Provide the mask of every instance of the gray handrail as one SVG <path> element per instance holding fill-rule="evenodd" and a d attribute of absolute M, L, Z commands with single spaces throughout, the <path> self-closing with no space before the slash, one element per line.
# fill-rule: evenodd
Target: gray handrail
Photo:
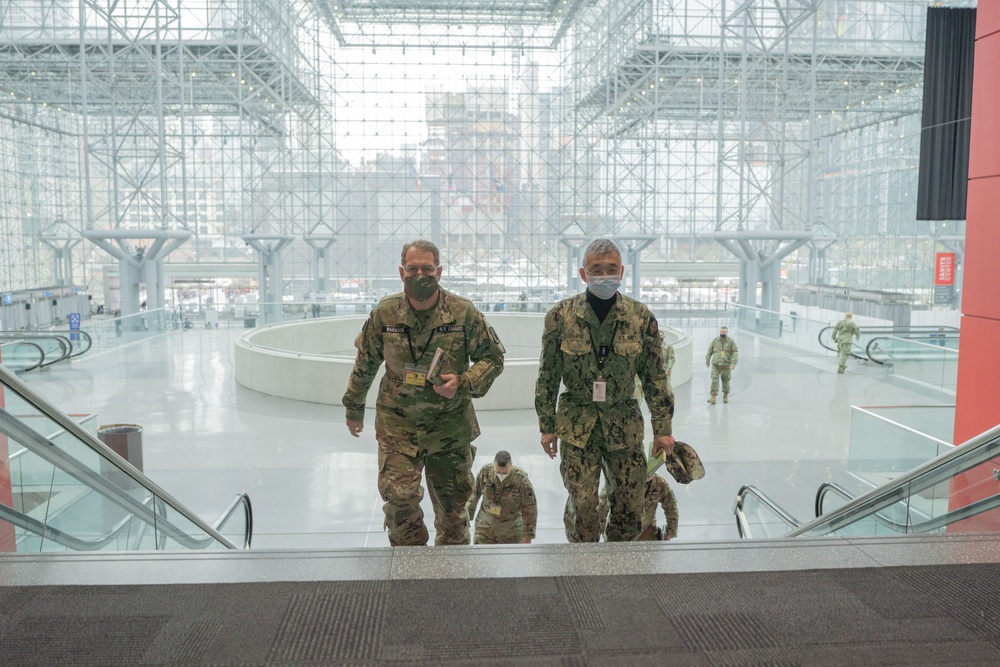
<path fill-rule="evenodd" d="M 737 527 L 741 538 L 747 538 L 751 537 L 749 528 L 744 511 L 743 505 L 747 497 L 753 496 L 787 525 L 793 529 L 802 523 L 789 514 L 774 501 L 761 491 L 752 485 L 743 485 L 737 493 L 733 511 L 737 519 Z"/>
<path fill-rule="evenodd" d="M 246 521 L 246 527 L 244 531 L 244 542 L 243 549 L 251 549 L 253 520 L 252 505 L 249 496 L 245 493 L 241 493 L 236 495 L 227 508 L 222 512 L 217 520 L 213 523 L 213 527 L 221 533 L 223 528 L 238 508 L 243 507 Z"/>
<path fill-rule="evenodd" d="M 12 340 L 6 343 L 0 344 L 0 347 L 15 346 L 13 345 L 34 347 L 39 352 L 39 358 L 36 364 L 19 370 L 25 371 L 23 372 L 34 370 L 42 366 L 45 359 L 45 354 L 43 349 L 38 344 L 25 340 Z"/>
<path fill-rule="evenodd" d="M 211 537 L 201 539 L 192 537 L 162 517 L 158 517 L 146 507 L 122 489 L 56 446 L 48 439 L 27 426 L 20 419 L 0 407 L 0 432 L 30 449 L 33 453 L 98 493 L 124 510 L 189 548 L 200 549 L 211 543 Z"/>
<path fill-rule="evenodd" d="M 135 515 L 124 516 L 108 534 L 95 540 L 85 540 L 55 528 L 48 524 L 4 505 L 0 503 L 0 518 L 16 526 L 41 536 L 43 540 L 50 540 L 76 551 L 94 551 L 99 550 L 114 540 L 128 525 Z M 153 500 L 152 496 L 142 503 L 147 504 Z"/>
<path fill-rule="evenodd" d="M 949 450 L 890 482 L 861 495 L 829 514 L 818 517 L 790 531 L 787 537 L 809 534 L 824 534 L 832 532 L 862 517 L 876 512 L 897 502 L 904 501 L 910 495 L 909 486 L 917 481 L 923 489 L 953 478 L 957 464 L 964 469 L 978 465 L 1000 454 L 1000 424 Z"/>
<path fill-rule="evenodd" d="M 921 533 L 937 529 L 993 509 L 1000 506 L 1000 493 L 998 493 L 941 515 L 916 524 L 904 524 L 884 517 L 876 512 L 871 515 L 881 524 L 896 532 L 905 533 L 909 527 L 910 532 Z M 822 499 L 829 490 L 849 501 L 855 499 L 846 489 L 841 486 L 831 482 L 827 482 L 819 486 L 816 500 L 817 516 L 821 516 Z"/>
<path fill-rule="evenodd" d="M 166 503 L 181 516 L 230 549 L 238 549 L 231 541 L 191 512 L 182 504 L 149 478 L 122 459 L 103 443 L 92 435 L 46 400 L 39 396 L 13 373 L 0 365 L 0 381 L 20 395 L 23 400 L 95 451 L 125 475 L 131 478 Z M 110 499 L 116 502 L 124 499 L 117 497 L 121 494 L 130 501 L 135 502 L 132 498 L 100 476 L 96 476 L 99 481 L 94 480 L 99 485 L 102 481 L 115 489 Z M 55 449 L 48 440 L 31 431 L 34 436 L 43 440 L 48 445 Z M 93 479 L 92 471 L 87 469 L 88 476 Z M 193 539 L 185 534 L 188 539 Z"/>

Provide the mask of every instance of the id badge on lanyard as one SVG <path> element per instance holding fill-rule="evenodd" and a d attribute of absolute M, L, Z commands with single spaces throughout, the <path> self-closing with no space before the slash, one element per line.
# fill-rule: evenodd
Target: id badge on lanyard
<path fill-rule="evenodd" d="M 603 379 L 599 379 L 593 382 L 592 397 L 593 402 L 606 402 L 606 383 Z M 601 346 L 598 350 L 598 363 L 600 368 L 603 369 L 604 362 L 610 351 L 609 346 Z"/>
<path fill-rule="evenodd" d="M 426 382 L 426 377 L 428 369 L 426 366 L 422 366 L 412 363 L 406 363 L 404 366 L 404 381 L 406 385 L 421 387 L 425 386 Z"/>

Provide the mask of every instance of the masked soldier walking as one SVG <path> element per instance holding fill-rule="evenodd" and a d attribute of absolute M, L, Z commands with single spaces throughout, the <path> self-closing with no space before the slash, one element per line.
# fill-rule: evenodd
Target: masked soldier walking
<path fill-rule="evenodd" d="M 501 450 L 495 456 L 494 461 L 483 466 L 476 478 L 473 495 L 469 502 L 469 519 L 475 518 L 475 544 L 503 544 L 530 543 L 535 537 L 537 514 L 537 505 L 532 486 L 525 471 L 512 464 L 511 457 L 507 451 Z M 477 515 L 476 510 L 482 497 L 482 505 Z"/>
<path fill-rule="evenodd" d="M 644 423 L 635 395 L 635 379 L 638 375 L 650 413 L 654 437 L 653 454 L 673 451 L 674 439 L 671 428 L 674 399 L 667 383 L 657 320 L 644 305 L 617 292 L 624 274 L 620 251 L 612 241 L 598 238 L 587 246 L 579 273 L 587 288 L 586 292 L 559 302 L 545 317 L 535 403 L 543 449 L 550 459 L 561 453 L 560 471 L 568 496 L 564 510 L 564 526 L 569 542 L 597 542 L 601 535 L 601 524 L 598 512 L 598 490 L 602 471 L 617 490 L 611 495 L 607 537 L 608 541 L 631 541 L 640 535 L 647 459 L 643 448 Z M 560 382 L 566 389 L 559 395 Z"/>
<path fill-rule="evenodd" d="M 706 355 L 706 368 L 711 368 L 711 381 L 710 396 L 707 402 L 715 405 L 721 377 L 724 404 L 729 402 L 731 372 L 735 369 L 738 359 L 738 349 L 735 341 L 728 337 L 728 327 L 721 327 L 719 335 L 711 342 Z"/>
<path fill-rule="evenodd" d="M 399 273 L 405 291 L 384 298 L 375 306 L 356 341 L 357 356 L 343 401 L 348 431 L 356 438 L 363 429 L 366 395 L 381 364 L 386 363 L 376 402 L 375 435 L 378 445 L 378 484 L 391 546 L 425 545 L 429 537 L 420 505 L 424 492 L 420 479 L 424 471 L 435 513 L 436 545 L 470 543 L 467 504 L 472 493 L 474 448 L 470 444 L 480 433 L 471 399 L 483 396 L 503 370 L 504 349 L 496 334 L 472 303 L 439 287 L 442 270 L 438 248 L 430 241 L 418 240 L 403 246 Z M 445 353 L 440 375 L 428 377 L 430 361 L 439 347 Z"/>

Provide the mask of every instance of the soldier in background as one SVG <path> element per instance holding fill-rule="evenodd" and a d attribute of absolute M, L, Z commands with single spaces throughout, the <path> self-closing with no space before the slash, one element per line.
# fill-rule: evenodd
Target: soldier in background
<path fill-rule="evenodd" d="M 483 466 L 476 478 L 473 494 L 467 507 L 470 520 L 475 517 L 475 544 L 502 544 L 531 543 L 535 536 L 537 513 L 537 505 L 532 486 L 525 471 L 512 464 L 511 455 L 506 451 L 500 450 L 495 456 L 494 461 Z M 482 497 L 482 506 L 477 515 L 476 510 L 480 502 Z"/>
<path fill-rule="evenodd" d="M 467 504 L 472 492 L 474 448 L 470 444 L 480 433 L 471 399 L 483 396 L 503 370 L 503 347 L 494 331 L 471 302 L 439 287 L 442 270 L 438 248 L 429 241 L 418 240 L 403 246 L 399 273 L 405 291 L 384 298 L 374 307 L 355 342 L 357 356 L 343 401 L 348 431 L 356 438 L 363 428 L 366 395 L 383 360 L 386 367 L 376 402 L 375 434 L 378 444 L 378 484 L 391 546 L 425 545 L 429 539 L 420 504 L 424 491 L 420 483 L 424 468 L 434 510 L 437 545 L 470 543 Z M 444 369 L 433 385 L 428 379 L 428 365 L 438 347 L 447 352 Z"/>
<path fill-rule="evenodd" d="M 616 488 L 610 499 L 607 539 L 611 541 L 632 541 L 640 534 L 646 469 L 643 416 L 634 397 L 636 376 L 640 378 L 651 417 L 654 438 L 653 453 L 673 451 L 674 440 L 671 429 L 674 401 L 666 379 L 657 320 L 644 305 L 617 292 L 624 274 L 620 251 L 612 241 L 600 238 L 587 245 L 579 274 L 588 287 L 585 293 L 560 301 L 546 314 L 535 401 L 544 452 L 555 459 L 562 439 L 560 471 L 568 496 L 564 511 L 564 525 L 569 542 L 598 542 L 602 531 L 598 508 L 598 491 L 602 469 Z M 565 391 L 559 396 L 560 383 L 565 384 Z"/>
<path fill-rule="evenodd" d="M 860 339 L 860 328 L 853 320 L 852 312 L 846 312 L 844 318 L 835 325 L 832 334 L 833 341 L 837 343 L 839 364 L 837 373 L 841 374 L 845 372 L 847 360 L 850 354 L 852 346 L 852 336 L 856 339 Z"/>
<path fill-rule="evenodd" d="M 724 404 L 729 402 L 731 372 L 735 370 L 738 360 L 738 349 L 735 341 L 728 337 L 728 327 L 721 327 L 719 335 L 711 342 L 706 355 L 706 367 L 711 369 L 711 379 L 710 396 L 707 402 L 715 405 L 721 377 Z"/>
<path fill-rule="evenodd" d="M 644 504 L 642 520 L 642 529 L 637 541 L 669 540 L 675 538 L 677 534 L 679 519 L 676 497 L 665 479 L 655 473 L 650 473 L 647 477 L 644 496 Z M 603 527 L 607 518 L 609 509 L 608 496 L 608 483 L 601 488 L 599 502 L 599 513 Z M 662 528 L 658 527 L 656 517 L 658 506 L 662 506 L 667 524 Z"/>

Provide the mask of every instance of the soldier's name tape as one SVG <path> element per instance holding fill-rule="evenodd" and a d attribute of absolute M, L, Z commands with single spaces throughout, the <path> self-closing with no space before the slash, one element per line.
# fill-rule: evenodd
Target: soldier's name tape
<path fill-rule="evenodd" d="M 464 325 L 442 325 L 434 329 L 435 332 L 444 333 L 462 333 L 466 330 Z M 407 334 L 409 331 L 409 327 L 405 325 L 399 326 L 383 325 L 381 329 L 383 333 L 388 333 Z"/>

